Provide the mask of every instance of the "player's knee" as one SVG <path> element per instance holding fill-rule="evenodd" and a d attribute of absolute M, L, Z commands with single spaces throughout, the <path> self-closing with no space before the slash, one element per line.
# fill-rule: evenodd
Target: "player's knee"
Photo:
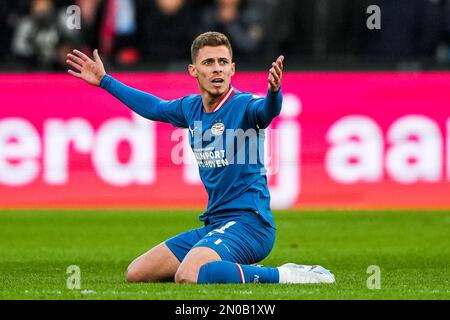
<path fill-rule="evenodd" d="M 178 283 L 187 283 L 196 284 L 197 282 L 198 272 L 194 272 L 192 269 L 184 267 L 179 267 L 175 275 L 175 282 Z"/>
<path fill-rule="evenodd" d="M 144 281 L 141 272 L 140 272 L 134 268 L 129 268 L 126 273 L 125 277 L 127 282 L 140 282 Z"/>
<path fill-rule="evenodd" d="M 134 261 L 128 266 L 125 276 L 127 282 L 145 282 L 149 281 L 147 273 L 143 270 L 139 264 Z"/>

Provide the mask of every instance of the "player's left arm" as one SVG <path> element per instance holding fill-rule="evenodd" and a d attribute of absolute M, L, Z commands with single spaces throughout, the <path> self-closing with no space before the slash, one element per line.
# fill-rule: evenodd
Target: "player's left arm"
<path fill-rule="evenodd" d="M 282 101 L 281 84 L 283 69 L 284 56 L 280 55 L 272 64 L 271 68 L 269 69 L 268 82 L 268 91 L 266 97 L 263 99 L 258 99 L 254 100 L 249 103 L 248 110 L 250 121 L 260 128 L 266 128 L 275 117 L 279 115 L 281 111 Z"/>

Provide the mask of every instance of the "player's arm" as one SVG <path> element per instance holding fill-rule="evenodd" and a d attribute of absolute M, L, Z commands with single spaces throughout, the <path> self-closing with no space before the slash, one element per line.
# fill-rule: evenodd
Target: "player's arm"
<path fill-rule="evenodd" d="M 163 100 L 155 96 L 133 88 L 129 87 L 107 74 L 104 67 L 97 50 L 94 50 L 94 60 L 78 50 L 74 50 L 73 53 L 68 53 L 66 62 L 75 70 L 68 70 L 68 73 L 78 78 L 83 80 L 92 85 L 101 87 L 107 91 L 126 105 L 135 112 L 148 119 L 158 121 L 169 122 L 178 127 L 186 127 L 184 117 L 181 108 L 181 99 L 169 101 Z"/>
<path fill-rule="evenodd" d="M 274 118 L 280 114 L 281 110 L 282 102 L 281 83 L 283 67 L 284 56 L 280 55 L 272 64 L 271 68 L 269 69 L 268 82 L 268 89 L 267 96 L 263 99 L 257 99 L 251 102 L 250 102 L 248 110 L 251 121 L 256 124 L 260 128 L 266 128 Z"/>

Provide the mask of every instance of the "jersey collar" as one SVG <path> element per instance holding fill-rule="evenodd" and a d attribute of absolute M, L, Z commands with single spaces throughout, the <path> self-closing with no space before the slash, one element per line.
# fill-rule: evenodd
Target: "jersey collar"
<path fill-rule="evenodd" d="M 225 105 L 228 100 L 234 95 L 235 91 L 233 87 L 231 85 L 230 88 L 228 90 L 221 98 L 216 104 L 213 109 L 208 113 L 211 113 L 215 112 L 218 110 L 224 105 Z"/>

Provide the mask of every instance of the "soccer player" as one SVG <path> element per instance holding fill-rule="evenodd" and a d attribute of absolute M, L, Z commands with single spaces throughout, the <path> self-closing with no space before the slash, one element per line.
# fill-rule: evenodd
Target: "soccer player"
<path fill-rule="evenodd" d="M 201 94 L 190 95 L 176 100 L 167 101 L 127 86 L 106 73 L 97 50 L 93 52 L 94 60 L 76 49 L 67 55 L 67 63 L 75 69 L 67 71 L 72 75 L 104 89 L 140 115 L 150 120 L 167 122 L 177 127 L 189 129 L 190 143 L 198 163 L 200 176 L 209 196 L 207 210 L 198 218 L 205 223 L 202 227 L 179 234 L 161 243 L 137 258 L 128 266 L 126 277 L 129 282 L 155 282 L 173 280 L 178 283 L 248 283 L 252 282 L 269 283 L 335 283 L 334 275 L 328 270 L 320 266 L 309 266 L 290 263 L 276 268 L 254 265 L 270 254 L 275 240 L 275 225 L 270 206 L 270 198 L 263 160 L 260 152 L 263 148 L 264 130 L 281 111 L 282 102 L 281 83 L 284 57 L 280 56 L 272 63 L 268 76 L 268 90 L 266 98 L 257 98 L 251 94 L 239 91 L 230 84 L 235 71 L 231 44 L 225 35 L 217 32 L 207 32 L 198 36 L 193 42 L 191 48 L 192 63 L 188 66 L 189 75 L 197 79 Z M 239 153 L 244 154 L 244 161 L 239 161 Z M 239 146 L 230 148 L 237 140 Z M 235 135 L 244 134 L 244 140 Z M 256 154 L 257 161 L 250 160 Z"/>

